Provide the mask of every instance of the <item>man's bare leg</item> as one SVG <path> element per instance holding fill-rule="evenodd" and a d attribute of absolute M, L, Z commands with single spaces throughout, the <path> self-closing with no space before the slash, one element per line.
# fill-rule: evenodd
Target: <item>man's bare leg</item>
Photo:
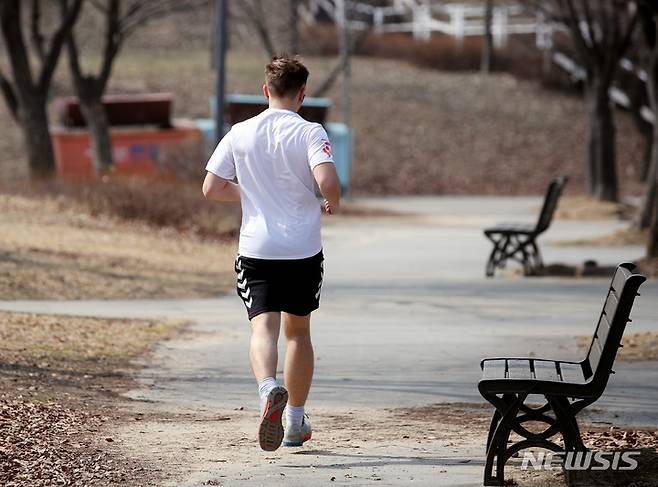
<path fill-rule="evenodd" d="M 306 316 L 299 316 L 286 313 L 282 313 L 284 328 L 287 344 L 284 367 L 284 380 L 289 393 L 289 405 L 296 407 L 304 406 L 309 392 L 312 380 L 314 367 L 314 353 L 310 333 L 310 314 Z"/>
<path fill-rule="evenodd" d="M 251 320 L 252 326 L 250 345 L 250 359 L 253 372 L 258 382 L 262 408 L 258 434 L 259 442 L 262 449 L 268 451 L 276 450 L 281 443 L 284 435 L 282 416 L 288 397 L 287 391 L 282 387 L 277 386 L 275 378 L 278 358 L 277 345 L 280 329 L 281 315 L 277 312 L 270 312 L 257 315 Z"/>
<path fill-rule="evenodd" d="M 284 374 L 285 384 L 289 391 L 289 399 L 286 411 L 286 429 L 283 441 L 284 446 L 302 446 L 305 441 L 311 439 L 312 433 L 310 423 L 304 414 L 304 407 L 312 381 L 314 365 L 314 353 L 310 335 L 310 314 L 306 316 L 299 316 L 283 313 L 284 332 L 287 340 L 287 345 L 284 368 Z"/>
<path fill-rule="evenodd" d="M 275 378 L 278 359 L 278 353 L 277 344 L 280 330 L 281 316 L 280 312 L 267 312 L 255 316 L 251 321 L 252 327 L 250 345 L 250 360 L 253 372 L 259 384 L 266 378 Z"/>

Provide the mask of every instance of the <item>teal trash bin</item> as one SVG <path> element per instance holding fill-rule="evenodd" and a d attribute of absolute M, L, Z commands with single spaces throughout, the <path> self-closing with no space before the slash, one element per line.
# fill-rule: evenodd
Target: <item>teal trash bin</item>
<path fill-rule="evenodd" d="M 340 180 L 342 193 L 345 195 L 349 193 L 351 183 L 350 179 L 352 162 L 353 141 L 352 130 L 346 125 L 342 123 L 325 123 L 325 128 L 329 137 L 332 147 L 332 151 L 337 172 Z"/>

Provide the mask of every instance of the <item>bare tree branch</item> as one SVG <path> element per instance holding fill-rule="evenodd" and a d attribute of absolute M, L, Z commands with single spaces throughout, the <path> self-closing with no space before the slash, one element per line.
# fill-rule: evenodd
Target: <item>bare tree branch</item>
<path fill-rule="evenodd" d="M 601 53 L 600 52 L 601 47 L 599 44 L 594 26 L 595 21 L 594 21 L 589 3 L 589 0 L 581 0 L 585 19 L 585 24 L 587 31 L 587 35 L 591 44 L 591 49 L 592 53 L 598 57 Z M 580 23 L 580 16 L 576 14 L 575 20 L 578 26 L 579 31 L 581 30 Z M 571 0 L 569 0 L 569 3 L 572 3 Z M 583 35 L 583 39 L 586 40 L 584 37 Z"/>
<path fill-rule="evenodd" d="M 0 89 L 2 92 L 5 100 L 12 116 L 18 122 L 18 102 L 12 86 L 8 79 L 4 75 L 1 71 L 0 73 Z"/>
<path fill-rule="evenodd" d="M 98 10 L 103 13 L 107 13 L 107 8 L 103 0 L 88 0 L 91 5 Z"/>
<path fill-rule="evenodd" d="M 317 97 L 323 96 L 328 92 L 338 79 L 340 75 L 345 69 L 345 63 L 341 61 L 335 65 L 330 72 L 317 89 L 313 92 L 312 96 Z M 360 32 L 358 37 L 351 43 L 350 52 L 353 53 L 359 49 L 365 41 L 370 33 L 370 30 L 364 30 Z"/>
<path fill-rule="evenodd" d="M 211 4 L 211 0 L 162 0 L 157 2 L 137 1 L 130 5 L 125 14 L 121 16 L 121 31 L 124 37 L 129 35 L 140 26 L 144 25 L 147 22 L 169 14 L 187 10 L 187 9 Z"/>
<path fill-rule="evenodd" d="M 98 80 L 102 93 L 106 86 L 110 76 L 114 60 L 119 51 L 123 41 L 123 36 L 120 30 L 120 0 L 109 0 L 109 5 L 106 14 L 106 26 L 105 43 L 101 68 Z"/>
<path fill-rule="evenodd" d="M 7 49 L 14 79 L 15 85 L 27 90 L 31 90 L 34 86 L 32 71 L 27 52 L 27 46 L 25 45 L 21 22 L 14 19 L 20 19 L 20 0 L 3 0 L 0 4 L 0 19 L 3 37 L 7 46 L 13 46 Z"/>
<path fill-rule="evenodd" d="M 272 56 L 276 54 L 276 50 L 270 34 L 269 28 L 267 24 L 266 17 L 261 0 L 245 0 L 236 4 L 236 7 L 240 9 L 246 15 L 242 18 L 254 28 L 261 42 L 261 44 L 269 56 Z"/>
<path fill-rule="evenodd" d="M 45 56 L 38 82 L 39 89 L 45 92 L 50 84 L 62 47 L 67 38 L 70 34 L 71 30 L 79 15 L 84 0 L 74 0 L 73 5 L 57 30 L 53 36 L 47 53 Z"/>
<path fill-rule="evenodd" d="M 562 10 L 567 12 L 565 18 L 567 26 L 570 28 L 576 49 L 579 53 L 583 63 L 584 63 L 587 70 L 592 70 L 592 64 L 590 54 L 590 48 L 587 44 L 579 25 L 579 16 L 573 3 L 573 0 L 556 0 Z"/>
<path fill-rule="evenodd" d="M 41 62 L 43 62 L 45 57 L 44 46 L 44 37 L 41 32 L 40 28 L 41 8 L 41 0 L 32 0 L 32 4 L 30 22 L 31 38 L 33 46 Z"/>

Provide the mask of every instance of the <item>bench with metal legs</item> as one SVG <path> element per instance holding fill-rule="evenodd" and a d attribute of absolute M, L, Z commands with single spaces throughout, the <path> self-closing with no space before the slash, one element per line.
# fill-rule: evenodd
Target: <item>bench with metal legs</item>
<path fill-rule="evenodd" d="M 645 277 L 635 272 L 635 265 L 628 263 L 618 265 L 614 275 L 587 354 L 581 362 L 573 362 L 534 358 L 488 358 L 481 361 L 483 376 L 478 385 L 479 392 L 495 407 L 487 439 L 484 481 L 485 486 L 504 486 L 504 466 L 511 456 L 526 448 L 542 448 L 556 452 L 585 451 L 576 417 L 581 410 L 596 401 L 605 390 L 624 331 L 639 287 L 645 281 Z M 543 396 L 545 403 L 539 406 L 531 406 L 525 402 L 531 396 Z M 529 422 L 543 423 L 544 429 L 538 432 L 527 429 L 524 424 Z M 512 432 L 518 434 L 522 439 L 509 445 Z M 562 444 L 556 442 L 561 436 Z"/>
<path fill-rule="evenodd" d="M 491 278 L 497 268 L 504 268 L 508 260 L 515 260 L 523 266 L 524 274 L 529 275 L 539 270 L 544 266 L 539 249 L 536 242 L 537 238 L 550 227 L 562 191 L 567 181 L 567 177 L 560 177 L 551 182 L 547 190 L 541 212 L 536 224 L 510 223 L 505 223 L 484 229 L 484 234 L 494 245 L 486 265 L 486 275 Z"/>

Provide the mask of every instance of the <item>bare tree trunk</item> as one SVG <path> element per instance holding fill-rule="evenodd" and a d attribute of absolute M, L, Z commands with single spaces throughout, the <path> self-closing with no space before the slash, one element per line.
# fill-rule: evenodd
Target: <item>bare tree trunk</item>
<path fill-rule="evenodd" d="M 608 94 L 608 83 L 598 75 L 594 74 L 592 81 L 588 84 L 586 93 L 589 121 L 587 172 L 587 183 L 590 194 L 603 201 L 617 201 L 618 197 L 616 170 L 616 156 L 615 141 L 616 131 L 612 106 Z"/>
<path fill-rule="evenodd" d="M 486 0 L 485 5 L 485 11 L 484 22 L 485 32 L 483 42 L 483 47 L 481 63 L 481 71 L 484 73 L 490 73 L 494 67 L 494 50 L 492 29 L 493 13 L 493 0 Z"/>
<path fill-rule="evenodd" d="M 13 84 L 0 72 L 0 88 L 8 104 L 9 108 L 21 126 L 25 142 L 25 146 L 31 176 L 37 178 L 46 178 L 52 176 L 55 171 L 54 153 L 50 137 L 46 105 L 48 92 L 63 45 L 79 15 L 83 0 L 75 0 L 67 14 L 55 28 L 46 47 L 45 40 L 39 29 L 39 2 L 33 2 L 32 7 L 31 37 L 35 46 L 36 56 L 40 61 L 38 70 L 30 63 L 30 53 L 24 38 L 22 8 L 26 2 L 15 0 L 1 0 L 0 5 L 0 28 L 6 49 L 13 80 Z"/>
<path fill-rule="evenodd" d="M 658 123 L 654 123 L 654 140 L 652 154 L 652 161 L 651 170 L 648 182 L 647 193 L 642 214 L 642 220 L 646 219 L 646 226 L 650 228 L 647 246 L 647 257 L 652 258 L 658 258 Z M 656 106 L 655 99 L 658 78 L 654 77 L 651 81 L 653 83 L 654 97 L 653 107 L 655 111 Z"/>
<path fill-rule="evenodd" d="M 113 164 L 112 144 L 111 142 L 110 129 L 106 112 L 100 97 L 84 100 L 80 99 L 80 106 L 87 124 L 93 147 L 93 164 L 96 171 L 99 174 L 111 171 Z"/>
<path fill-rule="evenodd" d="M 95 171 L 100 174 L 111 171 L 113 163 L 113 157 L 109 123 L 105 109 L 102 103 L 102 94 L 104 89 L 100 80 L 92 76 L 83 76 L 79 70 L 77 55 L 77 50 L 71 48 L 69 43 L 69 55 L 71 67 L 71 74 L 82 113 L 88 129 L 92 147 L 92 161 Z"/>
<path fill-rule="evenodd" d="M 641 160 L 639 163 L 638 180 L 645 183 L 647 182 L 650 173 L 652 161 L 652 157 L 654 146 L 654 139 L 653 130 L 643 130 L 641 132 L 641 136 L 643 137 L 645 146 Z"/>
<path fill-rule="evenodd" d="M 646 194 L 644 199 L 643 206 L 640 218 L 640 228 L 644 229 L 649 227 L 655 219 L 655 216 L 658 212 L 656 208 L 658 201 L 657 195 L 658 193 L 658 145 L 655 141 L 658 141 L 658 124 L 654 127 L 654 142 L 652 152 L 652 158 L 649 174 L 647 180 Z"/>
<path fill-rule="evenodd" d="M 649 103 L 654 115 L 658 115 L 658 6 L 654 0 L 640 0 L 636 3 L 639 21 L 645 43 L 648 78 L 646 82 Z M 658 118 L 653 121 L 653 136 L 649 174 L 647 180 L 647 189 L 639 223 L 641 228 L 650 227 L 646 250 L 648 258 L 658 258 Z"/>
<path fill-rule="evenodd" d="M 650 233 L 648 242 L 647 253 L 647 257 L 652 258 L 658 258 L 658 211 L 654 210 L 654 215 L 652 224 L 650 229 Z"/>
<path fill-rule="evenodd" d="M 45 95 L 39 96 L 35 95 L 27 99 L 22 100 L 18 113 L 21 128 L 23 135 L 28 161 L 31 176 L 37 178 L 48 178 L 53 176 L 55 172 L 55 161 L 53 148 L 49 131 L 49 126 L 46 105 L 46 99 Z"/>
<path fill-rule="evenodd" d="M 644 81 L 634 74 L 630 72 L 627 76 L 626 84 L 629 88 L 625 91 L 629 96 L 630 105 L 629 112 L 644 142 L 644 148 L 641 159 L 638 161 L 637 166 L 638 173 L 637 177 L 640 182 L 646 183 L 651 164 L 651 158 L 653 143 L 653 125 L 644 119 L 642 113 L 642 109 L 647 103 L 647 89 Z"/>
<path fill-rule="evenodd" d="M 657 207 L 658 203 L 658 120 L 653 124 L 653 139 L 651 160 L 649 172 L 647 179 L 647 188 L 640 219 L 640 227 L 645 228 L 652 227 L 652 237 L 658 237 L 655 221 L 658 211 Z M 648 70 L 649 78 L 647 81 L 647 86 L 651 108 L 654 113 L 658 115 L 658 43 L 653 49 L 651 62 Z M 657 244 L 656 238 L 650 238 L 649 247 L 652 246 L 655 253 Z M 650 255 L 656 257 L 656 253 L 652 255 L 650 250 Z"/>

